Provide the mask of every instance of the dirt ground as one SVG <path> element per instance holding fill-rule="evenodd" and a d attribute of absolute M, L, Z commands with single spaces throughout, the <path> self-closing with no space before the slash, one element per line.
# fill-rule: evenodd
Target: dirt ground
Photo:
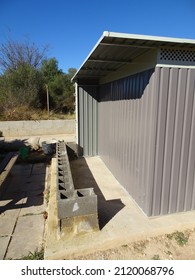
<path fill-rule="evenodd" d="M 195 229 L 190 230 L 186 230 L 181 232 L 177 231 L 172 233 L 173 234 L 168 234 L 156 237 L 150 238 L 137 242 L 130 243 L 117 248 L 111 249 L 104 251 L 99 251 L 92 254 L 87 255 L 75 258 L 82 260 L 195 260 Z"/>

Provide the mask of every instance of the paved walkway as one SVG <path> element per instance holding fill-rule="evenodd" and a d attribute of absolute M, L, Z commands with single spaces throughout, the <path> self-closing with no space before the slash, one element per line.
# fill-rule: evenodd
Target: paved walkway
<path fill-rule="evenodd" d="M 46 205 L 44 202 L 44 196 L 45 184 L 47 184 L 47 167 L 45 163 L 39 163 L 37 164 L 17 164 L 13 166 L 11 172 L 2 186 L 5 190 L 4 194 L 0 199 L 0 259 L 18 259 L 28 255 L 30 251 L 32 254 L 37 250 L 41 250 L 44 239 L 44 223 L 45 225 L 44 213 L 46 209 Z"/>
<path fill-rule="evenodd" d="M 12 167 L 11 171 L 1 187 L 1 190 L 5 190 L 0 197 L 0 259 L 19 259 L 30 254 L 29 253 L 33 253 L 37 250 L 41 250 L 44 244 L 45 232 L 45 211 L 47 211 L 46 199 L 44 200 L 47 196 L 46 190 L 50 182 L 50 165 L 47 166 L 46 163 L 36 163 L 32 164 L 16 164 Z M 37 140 L 40 146 L 43 141 L 58 140 L 63 140 L 67 142 L 71 142 L 75 141 L 75 134 L 61 134 L 59 135 L 50 135 L 29 137 L 17 138 L 6 138 L 1 141 L 1 149 L 3 144 L 7 147 L 19 147 L 22 142 L 36 144 Z"/>
<path fill-rule="evenodd" d="M 46 200 L 43 199 L 48 195 L 44 193 L 50 181 L 50 165 L 47 166 L 46 163 L 36 163 L 34 164 L 16 164 L 12 167 L 11 171 L 1 187 L 1 189 L 5 190 L 0 197 L 0 259 L 19 259 L 41 249 L 44 245 L 45 231 L 45 216 L 47 209 Z M 16 138 L 8 138 L 1 140 L 1 147 L 19 147 L 23 142 L 33 144 L 38 143 L 40 146 L 43 141 L 58 140 L 63 140 L 67 142 L 75 141 L 75 134 L 62 134 L 60 135 L 51 135 Z"/>

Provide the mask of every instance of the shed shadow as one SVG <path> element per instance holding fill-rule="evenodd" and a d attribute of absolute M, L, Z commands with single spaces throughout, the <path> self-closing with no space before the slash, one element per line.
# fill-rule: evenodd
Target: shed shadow
<path fill-rule="evenodd" d="M 98 212 L 99 226 L 100 230 L 104 228 L 107 223 L 125 206 L 120 199 L 106 200 L 104 196 L 96 182 L 92 174 L 84 157 L 80 157 L 75 160 L 70 160 L 70 166 L 75 189 L 88 188 L 93 188 L 96 195 L 97 195 L 98 205 Z"/>
<path fill-rule="evenodd" d="M 79 87 L 82 87 L 85 92 L 98 102 L 116 101 L 127 100 L 132 100 L 141 99 L 144 94 L 152 76 L 155 70 L 153 67 L 152 69 L 146 70 L 145 71 L 122 78 L 104 84 L 96 85 L 90 86 L 92 85 L 83 84 Z"/>
<path fill-rule="evenodd" d="M 46 164 L 44 163 L 33 164 L 25 163 L 15 164 L 12 168 L 9 174 L 3 183 L 0 187 L 0 215 L 10 210 L 23 209 L 22 212 L 28 213 L 30 207 L 38 206 L 42 207 L 44 200 L 45 183 L 46 169 Z"/>
<path fill-rule="evenodd" d="M 0 137 L 0 152 L 1 154 L 6 153 L 12 151 L 18 151 L 20 148 L 28 146 L 27 138 L 25 139 L 20 139 L 6 140 L 2 137 L 1 139 Z"/>

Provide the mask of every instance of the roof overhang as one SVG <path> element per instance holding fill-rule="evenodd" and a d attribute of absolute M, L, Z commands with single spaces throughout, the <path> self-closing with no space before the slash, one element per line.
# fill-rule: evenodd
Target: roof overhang
<path fill-rule="evenodd" d="M 163 37 L 140 35 L 121 33 L 117 33 L 105 31 L 101 37 L 72 79 L 72 81 L 88 80 L 89 81 L 99 81 L 103 77 L 107 75 L 112 72 L 114 72 L 125 65 L 129 64 L 133 64 L 135 59 L 144 54 L 145 54 L 153 49 L 157 49 L 161 47 L 175 47 L 193 49 L 195 50 L 195 40 L 178 38 Z"/>

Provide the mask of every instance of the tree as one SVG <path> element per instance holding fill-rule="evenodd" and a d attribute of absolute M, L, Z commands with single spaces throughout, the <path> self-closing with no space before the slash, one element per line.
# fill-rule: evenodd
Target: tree
<path fill-rule="evenodd" d="M 23 42 L 19 42 L 11 40 L 9 40 L 5 43 L 0 45 L 0 67 L 2 70 L 4 72 L 8 70 L 15 70 L 22 65 L 27 64 L 37 69 L 45 58 L 46 54 L 48 50 L 48 46 L 44 46 L 41 48 L 35 45 L 35 43 L 31 43 L 27 40 Z"/>
<path fill-rule="evenodd" d="M 42 73 L 44 77 L 46 83 L 48 83 L 55 79 L 56 76 L 60 74 L 62 74 L 62 70 L 59 70 L 58 67 L 58 60 L 57 62 L 56 58 L 52 58 L 50 59 L 46 59 L 42 61 L 41 70 Z"/>
<path fill-rule="evenodd" d="M 71 113 L 73 113 L 75 109 L 75 91 L 73 83 L 72 84 L 71 79 L 75 74 L 77 70 L 74 68 L 69 68 L 68 70 L 68 74 L 65 74 L 66 78 L 66 89 L 65 93 L 66 99 L 65 97 L 64 105 L 67 111 Z"/>
<path fill-rule="evenodd" d="M 3 70 L 0 76 L 0 114 L 7 111 L 6 115 L 12 116 L 8 119 L 12 119 L 16 118 L 16 107 L 18 112 L 23 111 L 30 112 L 30 109 L 39 107 L 45 109 L 47 102 L 47 89 L 49 90 L 50 104 L 50 110 L 66 113 L 74 113 L 74 87 L 70 80 L 77 70 L 73 68 L 68 69 L 68 73 L 64 73 L 58 66 L 58 62 L 56 58 L 46 59 L 45 55 L 48 47 L 38 48 L 34 43 L 31 44 L 27 41 L 20 43 L 12 41 L 7 41 L 6 43 L 0 45 L 0 68 Z"/>
<path fill-rule="evenodd" d="M 4 75 L 0 76 L 0 94 L 1 112 L 4 111 L 7 115 L 11 115 L 15 112 L 16 108 L 22 107 L 22 106 L 27 108 L 34 107 L 40 107 L 40 96 L 43 90 L 43 78 L 39 71 L 28 64 L 24 64 L 20 66 L 15 70 L 7 70 Z"/>
<path fill-rule="evenodd" d="M 72 68 L 68 69 L 68 73 L 67 74 L 62 72 L 62 70 L 58 68 L 58 63 L 56 59 L 55 58 L 51 58 L 51 59 L 44 60 L 42 63 L 41 69 L 41 73 L 42 73 L 44 77 L 45 83 L 48 87 L 50 100 L 50 107 L 52 110 L 67 113 L 73 113 L 74 111 L 74 87 L 71 81 L 72 76 L 76 73 L 76 69 Z M 46 104 L 46 99 L 45 102 Z"/>

